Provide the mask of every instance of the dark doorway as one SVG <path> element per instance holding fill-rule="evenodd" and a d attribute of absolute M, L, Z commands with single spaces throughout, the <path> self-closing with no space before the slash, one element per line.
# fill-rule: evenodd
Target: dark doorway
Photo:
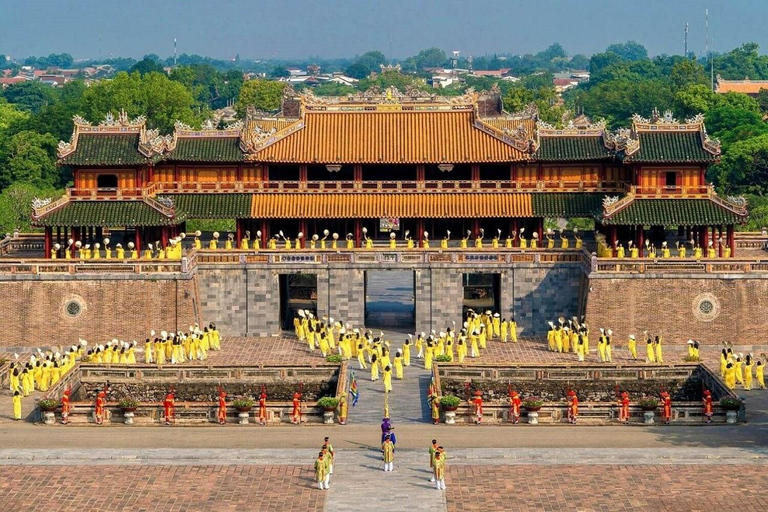
<path fill-rule="evenodd" d="M 117 175 L 111 174 L 100 174 L 97 178 L 97 188 L 102 189 L 114 189 L 118 188 L 118 179 Z"/>
<path fill-rule="evenodd" d="M 387 270 L 383 271 L 367 271 L 365 278 L 365 324 L 366 328 L 393 329 L 404 331 L 412 331 L 415 327 L 415 275 L 413 271 L 402 271 Z"/>
<path fill-rule="evenodd" d="M 297 274 L 279 274 L 280 300 L 280 314 L 282 330 L 293 330 L 293 321 L 297 314 L 298 310 L 309 310 L 314 315 L 316 315 L 317 307 L 317 274 L 310 274 L 299 273 Z"/>
<path fill-rule="evenodd" d="M 463 317 L 466 317 L 467 311 L 471 309 L 479 313 L 490 309 L 494 313 L 500 311 L 500 274 L 490 273 L 466 273 L 462 275 L 463 289 L 463 302 L 462 309 Z"/>
<path fill-rule="evenodd" d="M 677 186 L 679 184 L 677 183 L 678 173 L 676 172 L 666 172 L 665 175 L 665 186 L 668 187 L 673 188 Z"/>

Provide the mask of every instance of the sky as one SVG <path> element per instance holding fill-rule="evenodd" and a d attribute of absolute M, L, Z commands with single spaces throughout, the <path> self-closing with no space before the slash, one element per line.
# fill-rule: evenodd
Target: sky
<path fill-rule="evenodd" d="M 173 53 L 173 38 L 178 38 L 178 52 L 228 59 L 238 54 L 245 59 L 282 58 L 287 59 L 352 57 L 376 48 L 389 56 L 391 48 L 393 58 L 404 58 L 432 46 L 476 56 L 501 52 L 519 54 L 534 53 L 558 41 L 570 54 L 599 52 L 612 43 L 634 40 L 644 45 L 651 55 L 683 53 L 683 24 L 689 23 L 689 52 L 705 53 L 704 8 L 709 7 L 711 44 L 715 51 L 727 51 L 746 42 L 756 42 L 768 53 L 768 0 L 376 0 L 0 0 L 0 52 L 17 58 L 69 52 L 77 59 L 117 57 L 139 58 L 152 52 L 166 58 Z"/>

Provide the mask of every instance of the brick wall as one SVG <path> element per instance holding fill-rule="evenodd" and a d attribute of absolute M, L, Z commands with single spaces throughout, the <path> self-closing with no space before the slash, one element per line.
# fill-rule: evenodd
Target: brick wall
<path fill-rule="evenodd" d="M 123 279 L 85 279 L 80 277 L 67 279 L 0 281 L 4 297 L 0 305 L 0 314 L 3 319 L 3 328 L 0 334 L 0 347 L 14 347 L 67 346 L 77 343 L 79 338 L 86 339 L 91 345 L 115 339 L 144 341 L 150 330 L 186 330 L 188 326 L 198 321 L 199 302 L 194 281 L 190 279 Z M 65 307 L 71 302 L 79 303 L 80 311 L 75 317 L 68 314 Z M 203 316 L 205 321 L 215 321 L 215 318 Z"/>
<path fill-rule="evenodd" d="M 725 276 L 688 276 L 672 277 L 632 276 L 608 278 L 590 278 L 586 309 L 588 322 L 594 330 L 601 326 L 614 330 L 614 337 L 623 343 L 629 334 L 635 334 L 639 338 L 646 329 L 655 334 L 661 332 L 668 344 L 685 344 L 689 338 L 710 344 L 719 344 L 726 339 L 736 345 L 765 345 L 765 335 L 768 325 L 765 314 L 768 309 L 768 280 L 746 275 L 729 275 Z M 702 301 L 711 305 L 704 304 L 705 313 L 701 311 Z"/>

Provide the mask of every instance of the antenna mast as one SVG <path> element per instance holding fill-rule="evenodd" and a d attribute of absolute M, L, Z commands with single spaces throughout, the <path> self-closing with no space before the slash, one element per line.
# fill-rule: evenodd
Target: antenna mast
<path fill-rule="evenodd" d="M 178 39 L 174 38 L 174 67 L 176 66 L 177 62 L 177 40 Z"/>
<path fill-rule="evenodd" d="M 711 88 L 714 92 L 714 72 L 713 53 L 710 49 L 709 26 L 709 18 L 708 7 L 705 10 L 705 21 L 706 43 L 706 52 L 709 60 L 710 68 L 710 74 Z"/>
<path fill-rule="evenodd" d="M 688 22 L 686 22 L 684 28 L 684 55 L 687 60 L 688 57 L 688 40 L 689 26 Z"/>

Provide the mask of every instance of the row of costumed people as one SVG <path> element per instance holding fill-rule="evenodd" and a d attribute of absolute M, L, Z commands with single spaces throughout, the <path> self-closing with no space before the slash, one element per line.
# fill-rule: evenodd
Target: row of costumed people
<path fill-rule="evenodd" d="M 764 371 L 766 363 L 768 363 L 768 356 L 764 352 L 757 357 L 750 353 L 746 354 L 741 353 L 735 354 L 732 349 L 729 343 L 726 343 L 720 354 L 720 374 L 729 389 L 733 389 L 739 386 L 746 390 L 750 390 L 754 387 L 758 389 L 766 389 L 764 377 Z M 757 385 L 755 386 L 753 379 L 757 381 Z"/>
<path fill-rule="evenodd" d="M 659 249 L 648 240 L 645 241 L 645 247 L 640 247 L 632 241 L 628 241 L 626 250 L 622 243 L 617 240 L 612 247 L 603 242 L 598 242 L 597 257 L 632 258 L 666 259 L 674 257 L 667 241 L 663 241 Z M 729 258 L 731 254 L 731 248 L 724 239 L 717 239 L 717 245 L 711 241 L 707 244 L 706 252 L 695 240 L 686 243 L 675 242 L 675 257 L 699 259 L 706 258 L 717 258 L 719 253 L 718 248 L 722 251 L 723 257 Z M 691 247 L 690 251 L 686 247 L 689 243 Z"/>
<path fill-rule="evenodd" d="M 429 232 L 423 231 L 420 242 L 413 239 L 409 230 L 405 230 L 402 243 L 398 239 L 395 232 L 389 234 L 388 249 L 404 248 L 413 250 L 418 246 L 424 249 L 457 247 L 462 248 L 514 248 L 516 240 L 521 249 L 553 248 L 567 249 L 571 247 L 571 242 L 563 231 L 559 231 L 560 243 L 556 244 L 554 230 L 548 229 L 545 238 L 545 243 L 541 243 L 538 233 L 534 232 L 531 239 L 524 238 L 525 229 L 521 228 L 519 236 L 514 230 L 503 240 L 501 229 L 489 242 L 485 237 L 485 230 L 481 228 L 472 241 L 472 233 L 469 229 L 464 238 L 459 239 L 458 246 L 451 245 L 451 230 L 447 232 L 437 245 L 430 241 Z M 287 237 L 282 230 L 268 240 L 266 248 L 270 250 L 283 249 L 287 250 L 300 249 L 353 249 L 357 248 L 374 249 L 374 240 L 368 236 L 368 229 L 363 227 L 361 244 L 356 248 L 354 235 L 350 232 L 340 242 L 340 234 L 324 230 L 322 235 L 314 234 L 307 241 L 303 232 L 298 232 L 295 238 Z M 262 231 L 256 231 L 256 236 L 252 241 L 250 231 L 246 231 L 238 247 L 233 234 L 229 232 L 223 245 L 219 240 L 221 235 L 215 231 L 205 247 L 210 250 L 223 249 L 261 249 Z M 573 234 L 575 248 L 581 249 L 584 243 L 575 228 Z M 201 231 L 196 231 L 194 244 L 195 248 L 202 249 L 204 245 L 201 239 Z"/>
<path fill-rule="evenodd" d="M 119 260 L 132 259 L 159 259 L 180 260 L 183 255 L 183 247 L 182 242 L 186 236 L 184 232 L 178 236 L 170 239 L 168 243 L 164 248 L 159 241 L 154 244 L 149 243 L 141 255 L 133 242 L 127 242 L 127 250 L 119 243 L 115 244 L 114 249 L 110 246 L 111 242 L 109 238 L 103 238 L 103 251 L 101 243 L 87 244 L 69 239 L 66 247 L 62 247 L 60 243 L 55 243 L 51 251 L 51 259 L 63 258 L 67 260 L 73 259 L 86 260 L 115 259 Z"/>

